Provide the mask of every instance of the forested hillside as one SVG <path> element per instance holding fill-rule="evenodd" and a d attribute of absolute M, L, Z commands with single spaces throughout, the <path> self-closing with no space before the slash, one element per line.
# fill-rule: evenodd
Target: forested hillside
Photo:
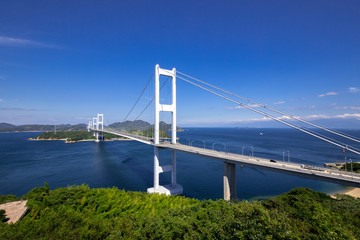
<path fill-rule="evenodd" d="M 34 131 L 43 132 L 50 131 L 54 131 L 55 129 L 55 125 L 43 125 L 39 124 L 25 125 L 21 125 L 17 126 L 5 123 L 2 123 L 0 128 L 0 132 L 19 132 Z M 83 130 L 83 131 L 87 130 L 87 125 L 85 124 L 78 124 L 74 125 L 68 124 L 62 124 L 60 125 L 56 125 L 56 130 L 59 131 L 74 131 Z"/>
<path fill-rule="evenodd" d="M 111 128 L 124 131 L 149 131 L 151 128 L 153 131 L 154 126 L 147 122 L 140 120 L 135 120 L 137 121 L 133 121 L 117 122 L 109 125 L 110 129 Z M 159 124 L 159 128 L 163 131 L 167 132 L 171 131 L 171 124 L 168 124 L 162 121 Z M 181 131 L 184 130 L 178 127 L 177 127 L 177 131 Z"/>
<path fill-rule="evenodd" d="M 214 201 L 203 201 L 177 196 L 168 196 L 138 192 L 127 192 L 114 188 L 107 188 L 91 189 L 87 186 L 76 186 L 51 190 L 47 184 L 42 187 L 34 189 L 22 197 L 29 200 L 28 205 L 30 210 L 23 220 L 13 225 L 5 223 L 0 223 L 0 239 L 170 239 L 360 239 L 360 199 L 340 194 L 336 200 L 327 195 L 304 188 L 298 188 L 272 199 L 260 202 L 253 202 L 243 201 L 230 203 L 222 200 Z"/>

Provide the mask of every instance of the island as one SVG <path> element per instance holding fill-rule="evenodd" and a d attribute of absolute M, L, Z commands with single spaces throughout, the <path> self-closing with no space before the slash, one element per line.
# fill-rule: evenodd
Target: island
<path fill-rule="evenodd" d="M 67 143 L 70 143 L 82 141 L 92 141 L 96 140 L 96 139 L 92 132 L 84 131 L 79 130 L 81 131 L 67 131 L 47 132 L 41 133 L 41 134 L 34 138 L 29 138 L 29 140 L 63 140 Z M 108 140 L 124 140 L 124 138 L 118 136 L 113 134 L 108 133 L 104 133 L 103 136 L 105 141 Z"/>
<path fill-rule="evenodd" d="M 58 126 L 53 126 L 52 125 L 53 129 L 49 131 L 50 127 L 47 125 L 26 125 L 26 127 L 22 126 L 21 129 L 33 130 L 36 129 L 46 129 L 48 130 L 33 138 L 29 138 L 29 140 L 63 140 L 67 143 L 77 142 L 82 141 L 93 141 L 96 139 L 92 132 L 88 132 L 84 125 L 60 125 L 62 130 L 57 132 Z M 140 120 L 132 121 L 119 122 L 111 124 L 105 127 L 115 131 L 120 131 L 129 133 L 141 136 L 152 138 L 154 137 L 154 125 L 144 121 Z M 161 121 L 159 125 L 159 135 L 161 139 L 170 139 L 171 125 Z M 112 140 L 124 140 L 127 138 L 120 137 L 116 135 L 104 132 L 103 135 L 105 141 Z M 184 130 L 177 126 L 177 131 L 180 132 Z M 12 126 L 12 129 L 19 129 L 20 127 L 16 128 Z"/>

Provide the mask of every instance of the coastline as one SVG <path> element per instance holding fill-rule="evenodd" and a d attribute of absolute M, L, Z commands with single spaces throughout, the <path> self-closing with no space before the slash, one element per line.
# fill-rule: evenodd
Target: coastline
<path fill-rule="evenodd" d="M 344 189 L 344 191 L 335 193 L 330 195 L 331 197 L 336 198 L 335 194 L 344 194 L 349 195 L 356 198 L 360 198 L 360 188 L 353 187 L 349 187 L 349 188 Z"/>
<path fill-rule="evenodd" d="M 342 194 L 346 194 L 352 196 L 356 198 L 360 198 L 360 188 L 351 188 L 349 189 L 345 192 Z"/>
<path fill-rule="evenodd" d="M 67 139 L 39 139 L 29 138 L 26 140 L 33 141 L 65 141 L 65 143 L 71 143 L 84 142 L 97 141 L 94 139 L 85 139 L 77 141 L 67 141 Z M 133 141 L 132 139 L 120 138 L 114 138 L 116 139 L 112 139 L 104 140 L 105 141 Z"/>

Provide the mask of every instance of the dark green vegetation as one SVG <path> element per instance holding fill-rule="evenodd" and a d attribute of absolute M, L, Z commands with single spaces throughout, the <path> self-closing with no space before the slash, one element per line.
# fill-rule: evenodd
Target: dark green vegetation
<path fill-rule="evenodd" d="M 17 197 L 14 195 L 0 195 L 0 204 L 4 203 L 9 202 L 20 200 L 21 199 Z M 4 210 L 0 210 L 0 224 L 1 222 L 5 222 L 9 219 L 6 216 L 5 212 Z"/>
<path fill-rule="evenodd" d="M 10 202 L 22 199 L 18 197 L 17 197 L 14 195 L 0 195 L 0 204 L 3 203 Z"/>
<path fill-rule="evenodd" d="M 43 187 L 34 189 L 23 197 L 28 199 L 29 213 L 19 222 L 13 225 L 0 222 L 0 239 L 147 239 L 283 239 L 360 239 L 360 200 L 346 195 L 338 195 L 338 199 L 333 199 L 327 195 L 304 188 L 298 188 L 272 199 L 260 202 L 233 202 L 229 203 L 222 200 L 214 201 L 201 201 L 178 196 L 167 196 L 137 192 L 127 192 L 114 188 L 102 189 L 90 189 L 86 185 L 50 190 L 46 183 Z"/>
<path fill-rule="evenodd" d="M 133 130 L 128 131 L 133 134 L 147 137 L 152 138 L 154 138 L 154 129 L 152 128 L 151 128 L 144 130 L 141 131 Z M 166 132 L 162 130 L 160 130 L 159 133 L 159 137 L 162 138 L 170 138 L 171 136 Z"/>
<path fill-rule="evenodd" d="M 0 210 L 0 222 L 6 222 L 7 219 L 5 214 L 5 210 Z"/>
<path fill-rule="evenodd" d="M 151 128 L 153 132 L 154 125 L 151 125 L 150 123 L 140 120 L 136 120 L 134 121 L 117 122 L 109 125 L 110 128 L 123 131 L 149 131 Z M 171 124 L 168 124 L 162 121 L 159 124 L 160 129 L 167 132 L 171 131 Z M 184 130 L 178 127 L 177 126 L 177 131 L 182 131 Z"/>
<path fill-rule="evenodd" d="M 126 131 L 133 134 L 153 138 L 154 136 L 154 126 L 147 122 L 141 120 L 138 120 L 134 121 L 129 121 L 113 123 L 108 126 L 113 129 L 122 131 Z M 170 135 L 167 133 L 171 131 L 171 124 L 168 124 L 162 121 L 159 124 L 159 130 L 160 138 L 170 138 Z M 178 127 L 177 126 L 177 131 L 182 131 L 184 130 Z"/>
<path fill-rule="evenodd" d="M 41 132 L 46 131 L 54 131 L 55 127 L 55 125 L 41 125 L 37 124 L 29 125 L 23 125 L 17 126 L 5 123 L 0 123 L 0 132 L 16 132 L 37 131 Z M 68 124 L 63 124 L 59 125 L 56 125 L 56 129 L 59 131 L 76 131 L 81 130 L 85 131 L 87 129 L 87 125 L 83 124 L 72 125 Z"/>
<path fill-rule="evenodd" d="M 360 163 L 356 162 L 353 162 L 351 167 L 351 163 L 346 163 L 346 168 L 344 163 L 344 166 L 340 167 L 342 168 L 340 169 L 345 171 L 345 169 L 349 172 L 353 170 L 353 172 L 355 172 L 360 173 Z"/>
<path fill-rule="evenodd" d="M 83 140 L 88 140 L 95 139 L 92 132 L 84 131 L 57 131 L 56 133 L 54 132 L 46 132 L 41 134 L 34 139 L 39 140 L 51 140 L 62 139 L 66 139 L 66 141 L 71 142 Z M 115 138 L 119 138 L 119 136 L 107 133 L 103 133 L 104 137 L 105 140 Z"/>
<path fill-rule="evenodd" d="M 151 124 L 147 122 L 140 120 L 136 120 L 134 121 L 117 122 L 109 125 L 110 128 L 119 130 L 123 131 L 136 130 L 141 131 L 151 127 Z"/>

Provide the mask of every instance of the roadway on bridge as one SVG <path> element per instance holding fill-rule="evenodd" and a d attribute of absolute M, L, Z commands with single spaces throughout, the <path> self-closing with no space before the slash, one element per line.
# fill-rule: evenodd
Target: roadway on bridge
<path fill-rule="evenodd" d="M 357 187 L 360 187 L 360 174 L 356 173 L 351 173 L 338 170 L 329 169 L 295 163 L 276 161 L 264 158 L 256 157 L 224 152 L 208 149 L 185 145 L 177 143 L 178 144 L 172 144 L 167 141 L 161 141 L 160 144 L 155 145 L 151 138 L 113 130 L 102 130 L 105 132 L 117 135 L 150 145 L 165 149 L 170 149 L 182 152 L 211 158 L 236 164 L 254 166 L 252 167 L 262 168 L 274 171 L 278 171 L 289 174 L 302 176 L 320 179 L 325 181 Z M 94 131 L 98 131 L 93 129 L 92 129 Z"/>

